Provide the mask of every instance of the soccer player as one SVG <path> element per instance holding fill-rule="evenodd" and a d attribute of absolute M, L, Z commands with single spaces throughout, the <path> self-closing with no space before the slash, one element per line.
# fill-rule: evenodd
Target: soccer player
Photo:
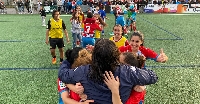
<path fill-rule="evenodd" d="M 67 87 L 66 84 L 59 80 L 59 78 L 58 77 L 57 83 L 59 95 L 59 104 L 89 104 L 89 102 L 94 102 L 91 100 L 87 100 L 83 102 L 79 102 L 82 100 L 84 100 L 84 98 L 79 96 L 83 96 L 78 94 L 82 92 L 83 92 L 83 85 L 82 87 L 80 83 L 78 83 L 75 85 L 71 84 L 67 84 Z M 68 49 L 65 53 L 66 59 L 71 64 L 71 68 L 75 68 L 82 65 L 86 65 L 91 63 L 91 55 L 87 50 L 80 47 L 76 47 L 72 49 Z"/>
<path fill-rule="evenodd" d="M 123 15 L 122 11 L 118 11 L 116 15 L 117 16 L 116 23 L 117 24 L 121 25 L 122 27 L 123 32 L 122 35 L 123 35 L 127 33 L 126 28 L 126 22 Z"/>
<path fill-rule="evenodd" d="M 108 24 L 106 24 L 100 16 L 99 14 L 94 14 L 93 17 L 96 21 L 96 22 L 102 29 Z M 101 36 L 101 31 L 97 30 L 95 30 L 95 37 L 94 35 L 95 40 L 100 38 Z M 102 30 L 102 31 L 103 31 L 104 30 Z M 102 33 L 102 35 L 103 35 L 103 34 Z"/>
<path fill-rule="evenodd" d="M 52 13 L 52 17 L 48 22 L 46 33 L 46 44 L 50 43 L 50 50 L 52 57 L 52 64 L 56 64 L 56 56 L 55 52 L 56 46 L 58 47 L 60 54 L 60 63 L 62 63 L 64 55 L 63 50 L 64 45 L 63 36 L 63 29 L 66 36 L 67 41 L 69 44 L 69 39 L 65 24 L 64 23 L 64 22 L 60 17 L 59 11 L 55 10 Z"/>
<path fill-rule="evenodd" d="M 130 6 L 130 11 L 132 12 L 130 18 L 130 23 L 131 31 L 134 30 L 132 31 L 136 31 L 136 7 L 133 5 Z"/>
<path fill-rule="evenodd" d="M 123 36 L 122 35 L 123 31 L 122 33 L 122 26 L 120 25 L 115 25 L 113 28 L 113 30 L 114 36 L 110 37 L 109 41 L 110 40 L 111 40 L 115 43 L 118 48 L 120 47 L 129 45 L 128 40 Z"/>
<path fill-rule="evenodd" d="M 98 12 L 100 16 L 103 20 L 105 23 L 105 19 L 109 19 L 110 18 L 106 17 L 105 7 L 103 6 L 102 6 L 99 11 L 100 12 Z M 104 27 L 103 25 L 102 35 L 104 35 Z"/>
<path fill-rule="evenodd" d="M 144 36 L 141 32 L 137 31 L 138 32 L 134 32 L 130 37 L 129 45 L 125 46 L 123 46 L 119 48 L 120 52 L 132 52 L 138 54 L 138 53 L 142 53 L 146 58 L 146 59 L 150 59 L 155 61 L 157 62 L 161 62 L 163 63 L 167 61 L 168 59 L 168 58 L 165 54 L 161 48 L 160 54 L 158 54 L 152 50 L 148 48 L 144 47 Z"/>
<path fill-rule="evenodd" d="M 93 18 L 93 14 L 90 12 L 88 12 L 87 15 L 87 17 L 84 23 L 84 30 L 82 40 L 84 49 L 86 46 L 87 45 L 94 45 L 95 41 L 94 37 L 95 33 L 94 34 L 95 30 L 97 30 L 102 31 L 101 27 L 97 24 L 95 19 Z"/>
<path fill-rule="evenodd" d="M 133 87 L 136 85 L 146 85 L 153 84 L 157 82 L 158 78 L 154 72 L 150 70 L 146 69 L 142 70 L 132 66 L 122 65 L 119 64 L 119 51 L 114 42 L 111 41 L 107 39 L 101 39 L 97 40 L 94 47 L 92 54 L 92 64 L 80 66 L 73 70 L 72 71 L 70 63 L 66 59 L 63 63 L 60 68 L 58 75 L 59 78 L 63 83 L 74 84 L 79 81 L 84 88 L 84 92 L 87 96 L 87 99 L 91 99 L 94 100 L 94 103 L 103 104 L 112 104 L 112 99 L 111 101 L 112 96 L 110 91 L 107 86 L 103 84 L 105 71 L 112 71 L 114 75 L 115 76 L 119 76 L 120 84 L 119 88 L 119 92 L 121 97 L 122 103 L 125 103 L 129 96 Z M 132 83 L 127 83 L 127 82 L 131 82 Z"/>
<path fill-rule="evenodd" d="M 45 10 L 41 5 L 40 9 L 39 13 L 40 13 L 42 21 L 42 26 L 46 26 L 45 23 L 46 14 Z"/>

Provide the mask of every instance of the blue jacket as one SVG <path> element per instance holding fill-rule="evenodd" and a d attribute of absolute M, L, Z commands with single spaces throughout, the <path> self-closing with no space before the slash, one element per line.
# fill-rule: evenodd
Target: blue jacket
<path fill-rule="evenodd" d="M 102 84 L 95 83 L 88 77 L 88 73 L 90 69 L 90 65 L 82 66 L 79 67 L 75 69 L 70 69 L 70 65 L 68 61 L 65 60 L 61 66 L 58 75 L 59 79 L 64 83 L 69 84 L 76 84 L 74 83 L 79 82 L 83 85 L 84 89 L 84 93 L 87 95 L 87 99 L 90 99 L 95 101 L 96 102 L 92 104 L 112 104 L 112 96 L 111 92 L 108 87 L 104 83 Z M 129 97 L 133 87 L 137 85 L 146 85 L 153 84 L 157 82 L 158 78 L 154 72 L 150 70 L 146 69 L 139 69 L 132 66 L 123 65 L 118 65 L 114 74 L 115 77 L 118 76 L 120 81 L 120 89 L 119 87 L 120 95 L 121 99 L 123 103 L 125 103 Z"/>

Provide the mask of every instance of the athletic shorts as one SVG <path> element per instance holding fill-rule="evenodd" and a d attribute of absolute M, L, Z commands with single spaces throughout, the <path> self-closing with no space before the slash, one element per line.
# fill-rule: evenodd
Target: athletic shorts
<path fill-rule="evenodd" d="M 56 49 L 56 45 L 58 48 L 63 48 L 64 47 L 64 43 L 63 38 L 49 38 L 50 45 L 50 49 Z"/>

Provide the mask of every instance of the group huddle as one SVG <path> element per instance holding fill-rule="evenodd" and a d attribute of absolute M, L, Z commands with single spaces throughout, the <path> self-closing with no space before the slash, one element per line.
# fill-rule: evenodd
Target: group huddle
<path fill-rule="evenodd" d="M 105 19 L 107 18 L 102 8 L 95 13 L 89 12 L 87 14 L 87 18 L 85 19 L 80 7 L 78 5 L 75 12 L 72 15 L 70 21 L 72 25 L 73 48 L 72 49 L 68 49 L 65 53 L 66 60 L 63 60 L 64 56 L 63 47 L 65 46 L 64 43 L 62 31 L 64 30 L 68 43 L 69 39 L 65 24 L 61 18 L 59 18 L 59 12 L 55 10 L 52 14 L 52 18 L 48 21 L 46 35 L 46 44 L 50 43 L 50 49 L 52 57 L 52 63 L 55 64 L 56 60 L 55 50 L 58 46 L 60 54 L 60 67 L 58 75 L 58 80 L 59 104 L 87 104 L 91 103 L 96 104 L 143 104 L 146 91 L 145 89 L 147 85 L 156 83 L 158 79 L 157 75 L 151 70 L 145 68 L 145 61 L 150 58 L 156 62 L 166 62 L 168 58 L 163 51 L 163 49 L 160 50 L 160 54 L 158 54 L 154 51 L 144 46 L 144 35 L 140 31 L 136 31 L 135 22 L 132 18 L 130 24 L 135 23 L 131 27 L 133 31 L 130 36 L 128 40 L 124 35 L 125 30 L 127 26 L 121 26 L 121 21 L 116 23 L 113 28 L 113 35 L 108 39 L 101 38 L 100 36 L 105 34 L 103 30 L 106 26 Z M 118 11 L 116 21 L 123 16 Z"/>
<path fill-rule="evenodd" d="M 144 101 L 144 97 L 146 92 L 145 85 L 153 84 L 157 82 L 158 78 L 156 74 L 151 70 L 149 70 L 144 67 L 145 57 L 142 55 L 135 54 L 132 52 L 121 52 L 117 47 L 113 41 L 106 39 L 101 39 L 97 40 L 94 46 L 90 46 L 86 49 L 78 47 L 72 49 L 68 49 L 65 53 L 66 59 L 61 65 L 58 76 L 58 88 L 60 96 L 60 104 L 64 103 L 69 104 L 77 104 L 75 103 L 89 104 L 89 102 L 93 102 L 93 104 L 142 104 Z"/>

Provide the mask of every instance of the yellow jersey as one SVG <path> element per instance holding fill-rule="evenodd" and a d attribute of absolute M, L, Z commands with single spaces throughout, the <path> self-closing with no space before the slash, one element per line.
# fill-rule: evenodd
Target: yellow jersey
<path fill-rule="evenodd" d="M 52 17 L 50 20 L 50 24 L 51 26 L 49 30 L 49 37 L 52 38 L 63 38 L 63 30 L 62 23 L 62 19 L 60 19 L 57 21 L 55 21 Z"/>
<path fill-rule="evenodd" d="M 81 28 L 84 28 L 84 14 L 79 14 L 79 19 L 81 23 Z"/>
<path fill-rule="evenodd" d="M 95 33 L 94 38 L 100 38 L 101 32 L 102 31 L 96 30 L 95 29 Z"/>
<path fill-rule="evenodd" d="M 128 45 L 128 40 L 124 37 L 123 36 L 117 41 L 114 40 L 114 36 L 113 36 L 110 38 L 108 39 L 111 40 L 115 43 L 118 48 L 122 46 L 124 46 Z"/>

